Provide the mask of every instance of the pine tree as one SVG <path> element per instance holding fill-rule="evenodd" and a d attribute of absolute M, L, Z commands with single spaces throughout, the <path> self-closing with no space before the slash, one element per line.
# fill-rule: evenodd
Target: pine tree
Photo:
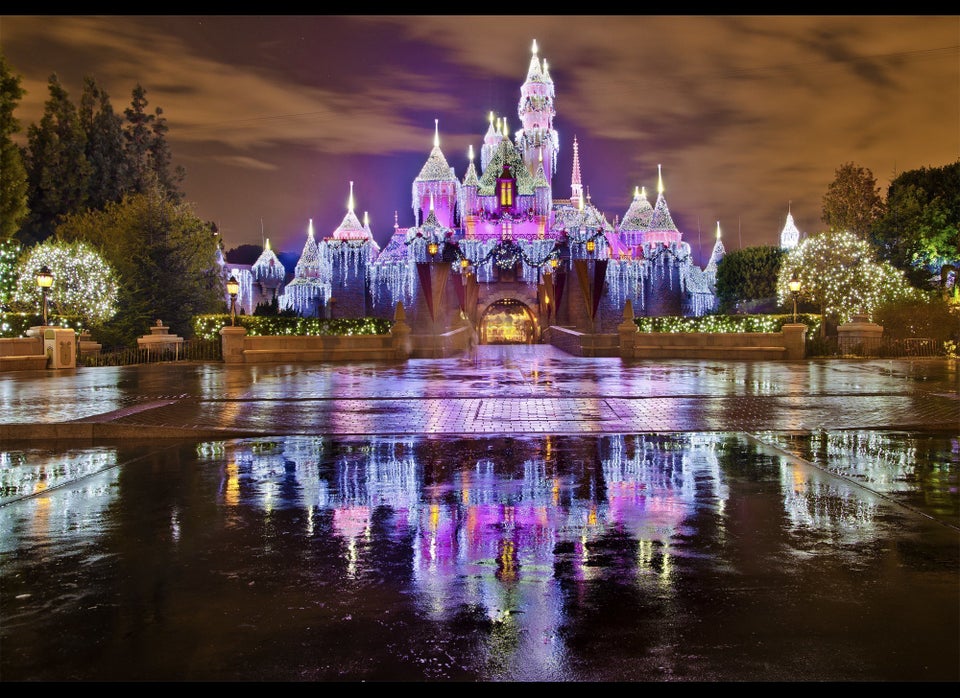
<path fill-rule="evenodd" d="M 84 240 L 97 249 L 116 271 L 120 282 L 117 316 L 101 330 L 102 342 L 110 345 L 131 344 L 160 318 L 175 333 L 189 337 L 192 333 L 191 320 L 193 316 L 223 309 L 224 292 L 216 255 L 218 242 L 209 225 L 196 217 L 188 203 L 173 202 L 152 173 L 148 173 L 148 189 L 146 193 L 125 195 L 119 204 L 110 204 L 102 211 L 89 210 L 65 219 L 56 232 L 60 240 Z"/>
<path fill-rule="evenodd" d="M 27 172 L 29 213 L 21 233 L 24 242 L 39 242 L 52 235 L 61 216 L 82 211 L 86 206 L 92 168 L 86 156 L 86 137 L 81 125 L 77 109 L 71 102 L 57 75 L 53 73 L 49 80 L 50 97 L 39 125 L 31 125 L 28 130 L 28 146 L 25 163 Z"/>
<path fill-rule="evenodd" d="M 128 160 L 132 168 L 132 190 L 139 193 L 146 193 L 153 181 L 159 182 L 170 200 L 176 202 L 181 201 L 183 196 L 178 187 L 185 177 L 185 172 L 181 166 L 171 170 L 172 156 L 166 136 L 169 129 L 161 108 L 157 107 L 152 114 L 147 112 L 148 101 L 146 97 L 146 90 L 139 84 L 133 89 L 131 105 L 125 111 L 127 126 L 124 132 L 127 143 Z"/>
<path fill-rule="evenodd" d="M 4 57 L 0 53 L 0 241 L 11 239 L 17 232 L 28 213 L 27 198 L 27 176 L 20 149 L 12 140 L 12 135 L 20 131 L 20 124 L 13 115 L 16 107 L 25 93 L 20 83 L 20 77 L 13 74 Z"/>
<path fill-rule="evenodd" d="M 97 85 L 93 77 L 85 77 L 79 113 L 81 125 L 85 132 L 87 141 L 86 154 L 92 168 L 88 197 L 88 204 L 91 208 L 102 209 L 109 203 L 120 201 L 124 192 L 129 188 L 129 168 L 125 147 L 122 117 L 114 112 L 108 94 Z"/>
<path fill-rule="evenodd" d="M 146 192 L 147 173 L 150 168 L 151 123 L 155 117 L 146 112 L 147 101 L 146 92 L 142 86 L 138 84 L 133 90 L 131 105 L 125 109 L 126 125 L 124 132 L 127 154 L 131 169 L 130 176 L 131 191 L 138 193 Z"/>

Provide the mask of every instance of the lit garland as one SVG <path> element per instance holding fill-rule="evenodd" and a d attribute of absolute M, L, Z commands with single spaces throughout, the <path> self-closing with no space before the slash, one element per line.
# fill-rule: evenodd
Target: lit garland
<path fill-rule="evenodd" d="M 236 317 L 236 326 L 244 327 L 247 331 L 248 336 L 332 336 L 381 335 L 389 333 L 393 323 L 388 319 L 367 317 L 361 318 L 341 318 L 327 319 L 311 317 L 257 316 L 245 315 Z M 226 314 L 194 316 L 192 323 L 195 336 L 202 339 L 218 339 L 222 328 L 231 325 L 231 316 Z"/>
<path fill-rule="evenodd" d="M 633 320 L 641 333 L 769 333 L 782 331 L 782 325 L 793 323 L 793 315 L 710 315 L 699 317 L 666 316 L 662 317 L 638 317 Z M 820 318 L 816 315 L 797 314 L 797 322 L 808 325 L 808 336 L 812 336 L 819 330 Z"/>

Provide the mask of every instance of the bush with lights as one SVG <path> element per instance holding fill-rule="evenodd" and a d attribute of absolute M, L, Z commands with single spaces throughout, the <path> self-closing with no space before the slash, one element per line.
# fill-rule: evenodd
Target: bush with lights
<path fill-rule="evenodd" d="M 100 327 L 114 316 L 117 310 L 118 282 L 114 271 L 92 246 L 84 242 L 63 242 L 48 240 L 25 251 L 16 266 L 12 308 L 27 313 L 37 313 L 43 302 L 41 289 L 37 287 L 36 274 L 40 268 L 46 266 L 52 271 L 54 281 L 47 293 L 48 306 L 61 317 L 61 321 L 50 322 L 61 326 L 74 326 L 74 329 Z M 71 318 L 73 322 L 62 322 Z"/>

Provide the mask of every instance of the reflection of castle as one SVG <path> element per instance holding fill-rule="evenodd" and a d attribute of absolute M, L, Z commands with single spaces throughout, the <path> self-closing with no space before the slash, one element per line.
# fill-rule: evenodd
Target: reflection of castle
<path fill-rule="evenodd" d="M 520 127 L 511 138 L 506 117 L 495 119 L 492 112 L 476 166 L 472 145 L 465 175 L 459 180 L 440 149 L 438 124 L 431 153 L 411 186 L 414 225 L 403 229 L 395 219 L 393 235 L 381 251 L 366 221 L 362 224 L 355 215 L 352 182 L 348 212 L 331 235 L 315 239 L 312 220 L 293 281 L 280 291 L 279 306 L 306 315 L 392 317 L 398 302 L 405 306 L 407 321 L 421 330 L 445 331 L 465 315 L 484 341 L 493 341 L 485 326 L 506 314 L 519 317 L 525 326 L 500 341 L 536 341 L 544 328 L 556 324 L 587 331 L 610 331 L 622 321 L 624 304 L 630 299 L 636 315 L 701 315 L 713 309 L 716 265 L 725 252 L 718 236 L 708 264 L 702 269 L 693 264 L 690 247 L 674 223 L 664 197 L 663 180 L 658 171 L 658 194 L 653 206 L 639 186 L 622 219 L 611 224 L 595 206 L 581 181 L 579 145 L 574 137 L 570 198 L 556 198 L 553 189 L 560 139 L 553 127 L 555 87 L 546 63 L 538 57 L 536 42 L 518 104 Z M 242 291 L 237 301 L 249 312 L 264 295 L 261 275 L 267 267 L 259 261 L 248 272 L 234 268 L 249 298 Z"/>

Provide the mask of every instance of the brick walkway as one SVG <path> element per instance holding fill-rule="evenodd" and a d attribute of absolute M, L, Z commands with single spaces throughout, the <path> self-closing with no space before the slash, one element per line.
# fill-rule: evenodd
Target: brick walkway
<path fill-rule="evenodd" d="M 438 360 L 250 366 L 186 363 L 0 374 L 0 442 L 25 439 L 160 438 L 302 434 L 568 434 L 713 431 L 809 431 L 832 429 L 960 430 L 957 362 L 952 360 L 838 360 L 734 362 L 688 360 L 663 362 L 571 357 L 549 346 L 480 346 L 471 355 Z"/>

